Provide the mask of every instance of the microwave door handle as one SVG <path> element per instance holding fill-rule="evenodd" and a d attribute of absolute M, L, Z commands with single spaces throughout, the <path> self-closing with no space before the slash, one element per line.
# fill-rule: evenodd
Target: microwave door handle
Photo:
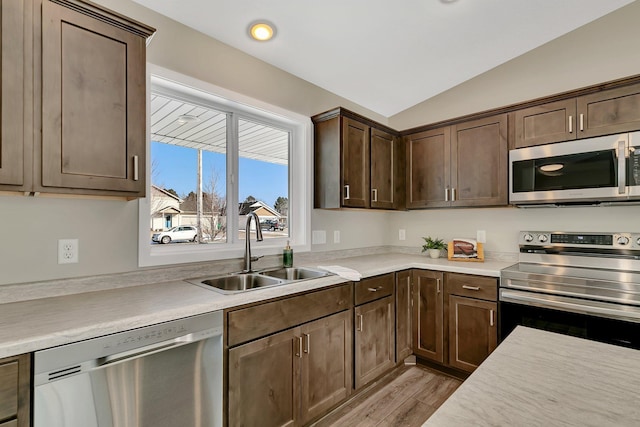
<path fill-rule="evenodd" d="M 618 194 L 625 194 L 627 189 L 626 188 L 626 161 L 627 153 L 626 144 L 626 140 L 618 140 L 617 156 L 618 164 Z"/>

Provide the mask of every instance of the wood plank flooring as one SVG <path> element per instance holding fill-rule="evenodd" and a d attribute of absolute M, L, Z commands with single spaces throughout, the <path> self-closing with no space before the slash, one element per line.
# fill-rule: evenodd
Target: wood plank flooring
<path fill-rule="evenodd" d="M 358 396 L 335 410 L 314 424 L 313 427 L 400 427 L 420 427 L 429 417 L 460 385 L 461 381 L 421 366 L 402 366 L 391 372 Z"/>

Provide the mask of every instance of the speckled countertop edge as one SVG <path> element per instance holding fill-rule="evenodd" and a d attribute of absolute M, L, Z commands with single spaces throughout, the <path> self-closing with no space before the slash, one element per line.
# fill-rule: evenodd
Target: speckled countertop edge
<path fill-rule="evenodd" d="M 39 350 L 78 341 L 195 315 L 298 293 L 346 282 L 337 275 L 274 287 L 230 295 L 225 295 L 190 284 L 182 280 L 170 280 L 157 283 L 126 286 L 117 281 L 113 288 L 0 304 L 0 358 Z M 320 261 L 305 260 L 301 265 L 316 267 L 320 265 L 338 265 L 354 269 L 366 277 L 414 268 L 499 277 L 500 270 L 515 263 L 508 261 L 486 261 L 482 263 L 454 262 L 443 259 L 431 259 L 421 255 L 390 253 L 381 253 L 337 259 L 324 259 Z M 186 273 L 186 277 L 199 277 L 200 270 Z"/>

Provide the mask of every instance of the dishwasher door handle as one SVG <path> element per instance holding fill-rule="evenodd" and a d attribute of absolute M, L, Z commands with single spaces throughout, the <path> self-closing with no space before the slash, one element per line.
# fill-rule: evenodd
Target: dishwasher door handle
<path fill-rule="evenodd" d="M 209 330 L 200 332 L 196 334 L 192 333 L 157 343 L 127 351 L 110 355 L 105 357 L 97 358 L 95 368 L 100 368 L 136 359 L 157 353 L 189 344 L 210 338 L 214 336 L 223 334 L 221 328 L 213 328 Z"/>

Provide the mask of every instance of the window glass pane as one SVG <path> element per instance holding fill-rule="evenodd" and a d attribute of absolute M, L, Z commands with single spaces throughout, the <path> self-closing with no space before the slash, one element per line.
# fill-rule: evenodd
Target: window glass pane
<path fill-rule="evenodd" d="M 151 93 L 151 171 L 150 212 L 151 244 L 174 243 L 188 244 L 207 243 L 223 243 L 227 241 L 226 230 L 226 165 L 227 143 L 227 114 L 157 93 Z M 168 231 L 173 227 L 182 226 L 187 229 Z"/>
<path fill-rule="evenodd" d="M 239 207 L 238 211 L 239 225 L 239 239 L 244 239 L 246 226 L 247 214 L 253 211 L 258 215 L 264 239 L 289 237 L 288 219 L 289 215 L 289 132 L 266 125 L 239 118 L 238 124 L 239 140 L 239 174 L 238 193 Z M 252 220 L 251 224 L 253 239 L 255 236 L 255 227 Z"/>

